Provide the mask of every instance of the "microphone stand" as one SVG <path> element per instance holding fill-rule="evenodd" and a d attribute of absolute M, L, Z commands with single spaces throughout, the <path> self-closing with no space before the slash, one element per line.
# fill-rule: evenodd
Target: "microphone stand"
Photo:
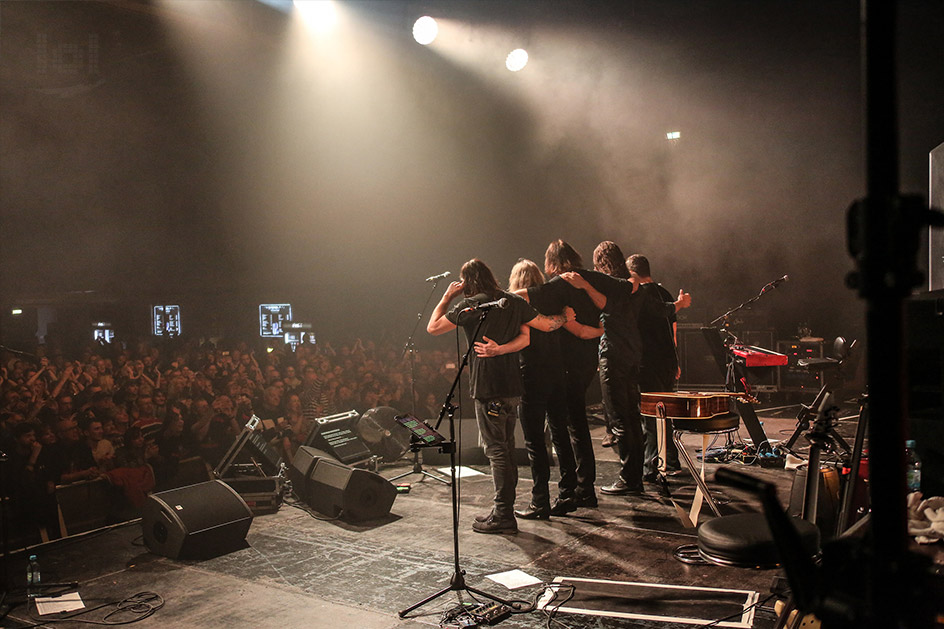
<path fill-rule="evenodd" d="M 746 370 L 738 373 L 734 357 L 721 339 L 719 331 L 723 331 L 733 337 L 736 343 L 737 338 L 727 330 L 728 318 L 735 313 L 761 298 L 767 292 L 785 281 L 785 276 L 765 285 L 758 294 L 710 322 L 702 331 L 717 364 L 724 374 L 726 390 L 738 391 L 738 384 L 746 395 L 751 396 Z M 751 402 L 735 398 L 734 402 L 738 413 L 752 439 L 759 454 L 774 453 L 769 440 L 758 418 Z M 724 322 L 720 329 L 715 327 L 719 322 Z"/>
<path fill-rule="evenodd" d="M 726 324 L 728 318 L 735 313 L 756 301 L 767 292 L 772 289 L 777 287 L 781 283 L 787 280 L 781 278 L 770 282 L 763 287 L 757 295 L 745 302 L 730 310 L 709 323 L 709 326 L 714 326 L 718 323 L 724 321 Z"/>
<path fill-rule="evenodd" d="M 409 352 L 410 362 L 411 386 L 411 413 L 415 418 L 416 412 L 415 361 L 415 350 L 414 339 L 419 325 L 441 279 L 439 278 L 434 281 L 428 296 L 421 311 L 417 315 L 413 329 L 404 347 L 401 359 Z M 411 435 L 411 442 L 410 449 L 413 453 L 413 463 L 412 470 L 393 477 L 387 480 L 394 481 L 415 474 L 421 474 L 421 481 L 427 477 L 445 484 L 450 485 L 449 480 L 431 472 L 424 470 L 420 457 L 421 443 L 415 435 Z"/>
<path fill-rule="evenodd" d="M 451 591 L 459 592 L 464 591 L 490 599 L 509 607 L 513 607 L 511 602 L 496 596 L 469 586 L 465 583 L 465 571 L 461 569 L 459 559 L 459 518 L 458 485 L 456 461 L 456 439 L 455 414 L 456 406 L 452 404 L 453 397 L 460 381 L 463 370 L 469 362 L 469 358 L 474 346 L 474 342 L 488 314 L 488 310 L 484 310 L 472 338 L 459 366 L 454 380 L 441 409 L 434 430 L 438 429 L 447 413 L 449 418 L 449 441 L 442 446 L 441 451 L 448 451 L 450 456 L 451 490 L 453 537 L 453 549 L 454 571 L 448 586 L 399 612 L 399 617 L 403 618 L 412 611 L 438 598 Z"/>

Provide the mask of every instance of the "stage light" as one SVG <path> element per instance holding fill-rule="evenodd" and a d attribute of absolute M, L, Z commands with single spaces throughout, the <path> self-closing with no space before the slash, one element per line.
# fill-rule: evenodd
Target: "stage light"
<path fill-rule="evenodd" d="M 666 138 L 669 140 L 676 140 L 680 139 L 680 132 L 678 131 L 674 131 L 670 132 L 666 132 Z"/>
<path fill-rule="evenodd" d="M 423 16 L 416 20 L 413 26 L 413 36 L 416 42 L 422 45 L 429 45 L 435 40 L 438 34 L 438 25 L 435 19 L 429 16 Z"/>
<path fill-rule="evenodd" d="M 506 58 L 506 68 L 510 71 L 517 72 L 523 69 L 528 64 L 528 53 L 523 49 L 518 48 L 510 52 Z"/>
<path fill-rule="evenodd" d="M 20 308 L 13 308 L 11 311 L 11 315 L 21 315 L 24 311 Z"/>
<path fill-rule="evenodd" d="M 294 0 L 294 5 L 303 19 L 310 28 L 318 32 L 326 32 L 332 29 L 336 25 L 338 18 L 336 6 L 333 0 Z"/>

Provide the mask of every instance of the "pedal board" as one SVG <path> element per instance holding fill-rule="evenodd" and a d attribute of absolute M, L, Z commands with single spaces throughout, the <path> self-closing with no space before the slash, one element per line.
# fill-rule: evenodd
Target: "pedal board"
<path fill-rule="evenodd" d="M 496 602 L 481 604 L 469 610 L 469 612 L 477 621 L 491 626 L 497 624 L 510 617 L 512 612 L 511 608 L 503 604 Z"/>

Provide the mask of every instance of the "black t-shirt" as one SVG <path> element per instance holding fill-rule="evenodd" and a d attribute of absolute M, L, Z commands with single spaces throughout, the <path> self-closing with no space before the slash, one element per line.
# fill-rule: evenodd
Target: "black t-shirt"
<path fill-rule="evenodd" d="M 538 313 L 523 299 L 513 294 L 502 291 L 494 295 L 481 294 L 462 299 L 445 315 L 448 320 L 464 329 L 470 345 L 486 336 L 500 345 L 509 342 L 520 334 L 520 327 L 535 318 Z M 523 393 L 517 353 L 479 359 L 473 350 L 470 355 L 470 370 L 471 394 L 473 398 L 482 400 L 500 397 L 518 397 Z M 462 312 L 467 308 L 498 298 L 508 298 L 508 305 L 505 309 L 494 308 L 489 311 L 477 337 L 472 339 L 483 313 L 474 311 Z"/>
<path fill-rule="evenodd" d="M 528 372 L 538 372 L 544 370 L 560 367 L 560 342 L 561 336 L 568 333 L 562 329 L 547 333 L 532 329 L 530 333 L 530 344 L 518 354 L 522 369 Z M 528 288 L 528 299 L 532 307 L 541 314 L 546 315 L 559 314 L 563 308 L 548 292 L 540 292 L 538 287 Z"/>
<path fill-rule="evenodd" d="M 558 276 L 542 285 L 528 289 L 529 300 L 541 314 L 556 314 L 561 312 L 566 305 L 574 308 L 577 323 L 597 327 L 600 322 L 600 312 L 585 291 L 575 288 Z M 599 339 L 581 339 L 566 331 L 558 332 L 561 354 L 567 364 L 575 361 L 596 363 Z"/>
<path fill-rule="evenodd" d="M 606 297 L 607 301 L 601 316 L 604 332 L 600 342 L 600 357 L 630 367 L 640 367 L 642 359 L 642 341 L 639 328 L 639 321 L 642 315 L 667 317 L 670 309 L 674 312 L 674 305 L 665 303 L 650 292 L 634 292 L 632 282 L 594 271 L 581 270 L 580 273 L 592 286 Z"/>
<path fill-rule="evenodd" d="M 673 331 L 673 324 L 677 321 L 674 308 L 669 312 L 654 312 L 649 310 L 642 312 L 639 321 L 639 327 L 642 343 L 642 367 L 658 373 L 672 374 L 673 379 L 678 367 L 678 361 Z M 668 303 L 674 302 L 673 296 L 664 288 L 660 285 L 655 283 L 647 283 L 639 286 L 637 293 L 652 296 L 648 298 Z"/>

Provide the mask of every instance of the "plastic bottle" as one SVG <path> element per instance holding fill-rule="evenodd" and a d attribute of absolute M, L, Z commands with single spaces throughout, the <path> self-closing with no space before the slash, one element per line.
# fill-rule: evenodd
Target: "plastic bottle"
<path fill-rule="evenodd" d="M 28 597 L 32 597 L 36 595 L 37 586 L 41 583 L 41 574 L 39 564 L 36 555 L 30 555 L 29 558 L 27 568 L 27 593 Z"/>
<path fill-rule="evenodd" d="M 915 440 L 909 440 L 905 442 L 906 452 L 906 477 L 907 489 L 909 493 L 920 491 L 921 485 L 921 470 L 922 464 L 915 450 Z"/>

